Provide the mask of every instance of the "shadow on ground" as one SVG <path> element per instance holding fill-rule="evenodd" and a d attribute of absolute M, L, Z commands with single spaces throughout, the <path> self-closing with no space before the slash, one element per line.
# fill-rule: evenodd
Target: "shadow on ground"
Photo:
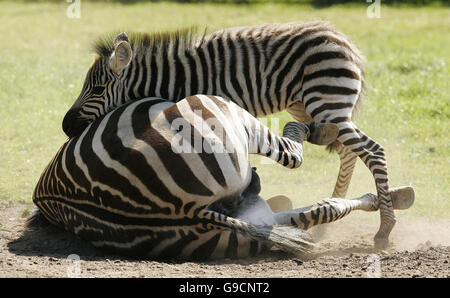
<path fill-rule="evenodd" d="M 143 260 L 114 254 L 97 248 L 85 241 L 70 233 L 52 225 L 46 226 L 28 230 L 24 229 L 20 237 L 7 243 L 7 246 L 10 253 L 18 256 L 31 257 L 47 257 L 57 259 L 66 259 L 69 255 L 74 254 L 78 255 L 83 261 L 102 261 L 106 260 L 113 261 L 117 260 L 134 262 Z M 239 264 L 243 265 L 257 262 L 268 259 L 277 260 L 292 258 L 292 256 L 279 250 L 272 250 L 252 258 L 231 260 L 231 259 L 220 260 L 200 262 L 195 262 L 201 264 L 206 264 L 213 262 L 216 264 Z M 168 260 L 161 263 L 180 264 L 185 262 L 173 260 Z"/>
<path fill-rule="evenodd" d="M 25 230 L 21 236 L 7 244 L 8 250 L 13 254 L 23 256 L 43 256 L 57 258 L 62 258 L 66 259 L 69 254 L 76 254 L 85 260 L 93 259 L 97 260 L 104 259 L 116 259 L 120 257 L 113 255 L 105 255 L 105 252 L 98 250 L 90 244 L 65 231 L 53 226 L 48 226 L 48 227 L 30 230 Z"/>

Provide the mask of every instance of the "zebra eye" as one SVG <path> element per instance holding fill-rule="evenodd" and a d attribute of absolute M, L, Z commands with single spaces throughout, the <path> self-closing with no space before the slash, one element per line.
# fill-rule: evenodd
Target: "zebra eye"
<path fill-rule="evenodd" d="M 94 86 L 91 91 L 92 94 L 98 94 L 96 95 L 102 94 L 105 88 L 105 86 Z"/>

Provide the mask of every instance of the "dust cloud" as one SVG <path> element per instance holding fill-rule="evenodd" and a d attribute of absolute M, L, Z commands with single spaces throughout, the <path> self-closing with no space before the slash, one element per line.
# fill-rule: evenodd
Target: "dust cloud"
<path fill-rule="evenodd" d="M 390 236 L 390 244 L 388 249 L 396 251 L 413 251 L 430 247 L 446 246 L 450 246 L 450 219 L 435 219 L 416 217 L 403 217 L 398 211 L 397 218 L 397 222 Z M 354 248 L 363 245 L 365 247 L 372 243 L 372 239 L 379 227 L 379 212 L 373 212 L 369 213 L 361 212 L 354 212 L 341 220 L 315 229 L 311 231 L 315 237 L 326 247 L 332 247 L 344 242 L 354 242 Z"/>

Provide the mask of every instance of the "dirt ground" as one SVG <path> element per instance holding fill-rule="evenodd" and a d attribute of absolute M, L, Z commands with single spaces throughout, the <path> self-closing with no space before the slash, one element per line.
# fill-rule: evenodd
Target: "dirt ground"
<path fill-rule="evenodd" d="M 17 204 L 0 204 L 0 277 L 65 277 L 69 276 L 92 277 L 249 277 L 408 277 L 439 277 L 450 278 L 450 221 L 433 221 L 422 219 L 404 219 L 398 212 L 398 222 L 391 236 L 392 243 L 388 249 L 376 252 L 372 247 L 372 237 L 378 226 L 378 214 L 360 212 L 351 214 L 339 222 L 328 225 L 324 236 L 314 254 L 308 258 L 299 258 L 290 256 L 278 251 L 272 251 L 256 258 L 240 260 L 224 260 L 198 263 L 190 262 L 179 263 L 129 259 L 107 254 L 94 248 L 72 235 L 53 227 L 48 227 L 30 232 L 24 230 L 23 225 L 28 211 L 33 209 L 33 205 Z M 68 256 L 74 254 L 79 256 L 80 262 L 67 260 Z"/>

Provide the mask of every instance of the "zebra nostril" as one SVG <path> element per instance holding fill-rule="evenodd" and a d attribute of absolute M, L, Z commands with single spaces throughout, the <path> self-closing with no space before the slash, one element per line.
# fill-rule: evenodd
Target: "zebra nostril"
<path fill-rule="evenodd" d="M 79 118 L 79 115 L 80 109 L 70 109 L 66 114 L 63 120 L 62 127 L 63 130 L 66 135 L 70 138 L 74 137 L 80 134 L 88 124 L 87 122 Z"/>

